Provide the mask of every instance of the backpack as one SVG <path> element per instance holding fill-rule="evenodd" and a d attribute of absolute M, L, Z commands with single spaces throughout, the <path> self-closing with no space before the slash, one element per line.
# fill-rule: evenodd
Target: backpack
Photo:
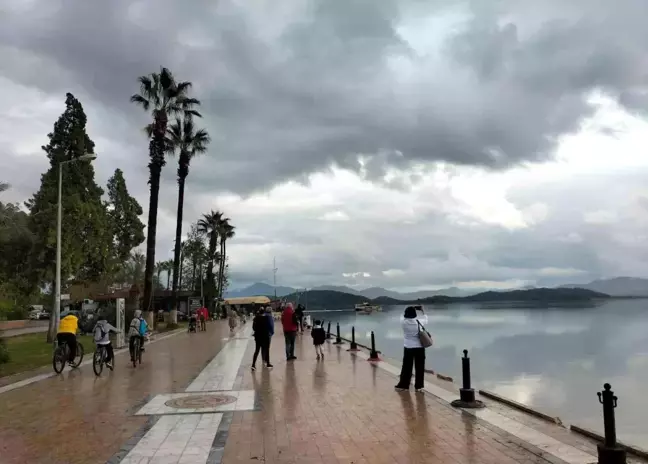
<path fill-rule="evenodd" d="M 94 341 L 96 342 L 100 342 L 106 335 L 106 333 L 103 328 L 103 324 L 96 323 L 94 330 Z"/>

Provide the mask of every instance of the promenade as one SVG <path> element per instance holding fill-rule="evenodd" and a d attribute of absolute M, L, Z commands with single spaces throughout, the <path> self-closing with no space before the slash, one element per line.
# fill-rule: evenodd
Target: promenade
<path fill-rule="evenodd" d="M 225 322 L 210 323 L 206 333 L 175 333 L 148 346 L 142 366 L 135 369 L 127 365 L 127 354 L 118 355 L 116 370 L 95 378 L 90 365 L 0 394 L 0 463 L 113 463 L 136 464 L 175 463 L 356 463 L 446 463 L 450 464 L 563 463 L 585 464 L 596 462 L 596 444 L 563 428 L 489 401 L 483 410 L 457 410 L 448 403 L 458 397 L 455 385 L 428 377 L 425 393 L 395 393 L 397 367 L 392 364 L 367 362 L 367 352 L 348 353 L 348 345 L 325 344 L 325 360 L 317 362 L 309 333 L 297 337 L 296 361 L 285 361 L 281 331 L 273 339 L 270 356 L 275 369 L 267 370 L 259 360 L 256 371 L 249 370 L 253 351 L 250 323 L 230 339 Z M 629 459 L 632 464 L 645 461 Z"/>

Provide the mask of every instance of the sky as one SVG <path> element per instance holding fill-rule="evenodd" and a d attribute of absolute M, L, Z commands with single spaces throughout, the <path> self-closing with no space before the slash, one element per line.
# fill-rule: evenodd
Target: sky
<path fill-rule="evenodd" d="M 213 140 L 206 154 L 192 161 L 186 192 L 184 229 L 210 209 L 225 211 L 237 231 L 228 248 L 232 288 L 272 279 L 273 257 L 277 263 L 277 284 L 293 286 L 348 285 L 357 288 L 377 286 L 404 291 L 447 287 L 498 288 L 585 282 L 620 275 L 647 277 L 648 173 L 646 108 L 648 104 L 648 31 L 643 22 L 648 8 L 642 0 L 513 1 L 331 0 L 193 0 L 113 0 L 109 2 L 76 2 L 68 0 L 0 0 L 0 180 L 12 184 L 2 201 L 24 201 L 37 189 L 48 162 L 41 148 L 64 106 L 65 92 L 72 92 L 84 105 L 98 158 L 95 162 L 97 180 L 103 185 L 118 166 L 123 170 L 130 190 L 148 210 L 148 143 L 142 131 L 150 117 L 128 100 L 138 90 L 137 77 L 168 66 L 179 79 L 193 82 L 193 95 L 202 100 L 202 121 Z M 171 158 L 164 169 L 158 223 L 156 260 L 171 258 L 177 200 L 176 159 Z"/>

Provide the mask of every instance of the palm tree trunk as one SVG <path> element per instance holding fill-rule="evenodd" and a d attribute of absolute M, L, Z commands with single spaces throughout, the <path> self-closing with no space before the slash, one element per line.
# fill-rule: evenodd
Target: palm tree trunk
<path fill-rule="evenodd" d="M 153 308 L 153 277 L 155 266 L 155 254 L 157 223 L 157 216 L 159 200 L 160 177 L 162 168 L 164 164 L 165 140 L 167 121 L 166 114 L 159 112 L 154 121 L 155 127 L 154 135 L 149 145 L 149 151 L 150 161 L 148 165 L 150 173 L 149 181 L 150 187 L 150 195 L 148 216 L 147 239 L 146 267 L 145 269 L 144 294 L 142 308 L 149 325 L 154 327 L 157 318 L 153 318 L 152 312 Z"/>
<path fill-rule="evenodd" d="M 171 273 L 172 271 L 169 267 L 167 270 L 167 279 L 166 290 L 168 290 L 170 289 L 171 281 Z"/>
<path fill-rule="evenodd" d="M 191 281 L 192 289 L 191 287 L 192 292 L 196 291 L 197 286 L 196 285 L 196 275 L 197 263 L 195 258 L 192 258 L 192 277 Z"/>
<path fill-rule="evenodd" d="M 225 272 L 226 260 L 227 256 L 226 255 L 226 241 L 224 238 L 223 243 L 222 261 L 221 272 L 220 293 L 220 297 L 222 300 L 222 297 L 224 289 L 224 284 Z"/>
<path fill-rule="evenodd" d="M 219 264 L 218 288 L 218 298 L 221 299 L 222 297 L 222 289 L 223 279 L 222 281 L 225 259 L 225 244 L 226 240 L 224 236 L 221 239 L 220 247 L 221 257 Z"/>
<path fill-rule="evenodd" d="M 185 177 L 181 176 L 178 180 L 178 196 L 177 215 L 175 241 L 174 253 L 173 274 L 172 302 L 171 317 L 171 323 L 177 324 L 178 296 L 178 288 L 180 265 L 181 240 L 182 232 L 183 209 L 184 197 Z"/>

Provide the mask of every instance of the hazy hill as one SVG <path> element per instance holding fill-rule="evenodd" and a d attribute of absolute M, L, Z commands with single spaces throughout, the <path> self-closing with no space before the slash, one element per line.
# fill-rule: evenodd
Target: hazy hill
<path fill-rule="evenodd" d="M 296 293 L 291 294 L 286 296 L 286 300 L 291 302 L 296 303 L 298 299 L 302 303 L 307 303 L 308 310 L 318 310 L 353 309 L 356 304 L 361 303 L 367 300 L 364 296 L 329 290 L 312 290 L 308 292 L 307 299 Z"/>
<path fill-rule="evenodd" d="M 274 296 L 275 287 L 271 285 L 263 283 L 256 283 L 244 288 L 225 292 L 224 297 L 229 298 L 253 296 L 260 296 L 264 295 L 269 296 Z M 291 287 L 277 286 L 277 296 L 282 297 L 293 293 L 297 290 Z"/>
<path fill-rule="evenodd" d="M 586 284 L 571 284 L 563 285 L 559 288 L 581 288 L 603 293 L 613 296 L 621 297 L 622 296 L 630 296 L 639 297 L 648 296 L 648 279 L 629 277 L 616 277 L 616 278 L 596 280 Z"/>

